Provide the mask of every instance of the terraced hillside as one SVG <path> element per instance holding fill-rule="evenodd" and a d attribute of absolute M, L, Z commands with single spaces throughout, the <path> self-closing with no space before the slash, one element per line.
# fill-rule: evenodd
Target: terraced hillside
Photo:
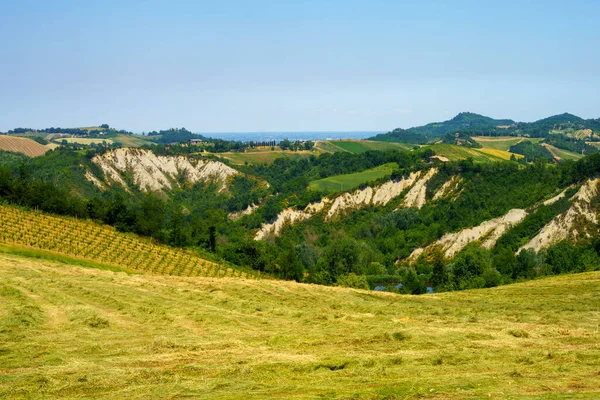
<path fill-rule="evenodd" d="M 4 255 L 0 255 L 0 398 L 190 398 L 249 399 L 280 398 L 461 399 L 488 398 L 519 399 L 546 398 L 596 399 L 600 383 L 598 367 L 600 272 L 563 276 L 496 288 L 416 297 L 287 282 L 132 275 Z"/>
<path fill-rule="evenodd" d="M 22 153 L 28 156 L 33 157 L 41 156 L 51 149 L 31 139 L 5 135 L 0 135 L 0 149 L 5 151 Z"/>
<path fill-rule="evenodd" d="M 0 243 L 39 251 L 50 253 L 46 255 L 63 255 L 96 262 L 104 265 L 147 273 L 186 276 L 235 276 L 247 278 L 255 276 L 255 272 L 243 272 L 201 258 L 192 251 L 174 248 L 154 243 L 148 239 L 131 234 L 124 234 L 109 226 L 71 218 L 50 216 L 42 213 L 29 211 L 10 206 L 0 205 Z"/>

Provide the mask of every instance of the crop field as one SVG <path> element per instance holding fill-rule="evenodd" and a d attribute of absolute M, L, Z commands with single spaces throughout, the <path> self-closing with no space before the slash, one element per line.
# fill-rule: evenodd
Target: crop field
<path fill-rule="evenodd" d="M 443 156 L 453 161 L 472 158 L 477 162 L 495 162 L 509 160 L 513 153 L 506 151 L 493 148 L 489 148 L 485 147 L 481 148 L 470 148 L 449 144 L 435 144 L 430 146 L 429 147 L 438 155 Z M 520 158 L 523 156 L 515 154 L 515 157 Z"/>
<path fill-rule="evenodd" d="M 365 140 L 349 140 L 345 141 L 327 141 L 332 145 L 337 147 L 342 150 L 336 150 L 339 151 L 347 151 L 354 154 L 361 153 L 371 150 L 377 150 L 381 151 L 386 150 L 410 150 L 411 146 L 400 143 L 390 142 L 367 141 Z M 333 146 L 331 149 L 333 150 Z"/>
<path fill-rule="evenodd" d="M 583 155 L 572 152 L 566 150 L 560 149 L 554 146 L 544 143 L 543 146 L 547 148 L 553 156 L 558 157 L 559 157 L 563 160 L 576 160 L 580 159 L 584 156 Z"/>
<path fill-rule="evenodd" d="M 400 295 L 277 281 L 134 275 L 0 254 L 0 398 L 187 398 L 252 399 L 277 398 L 438 399 L 559 399 L 597 399 L 600 386 L 600 313 L 600 272 L 561 276 L 490 289 L 416 296 Z"/>
<path fill-rule="evenodd" d="M 233 152 L 219 153 L 215 153 L 216 156 L 225 158 L 234 164 L 241 165 L 246 163 L 251 164 L 272 164 L 277 158 L 285 158 L 295 160 L 307 158 L 311 155 L 317 155 L 320 153 L 303 150 L 299 151 L 277 150 L 265 150 L 263 151 Z"/>
<path fill-rule="evenodd" d="M 505 160 L 510 160 L 511 156 L 513 156 L 513 155 L 517 158 L 523 158 L 524 156 L 520 154 L 510 153 L 512 152 L 496 149 L 483 147 L 483 148 L 476 149 L 476 151 Z"/>
<path fill-rule="evenodd" d="M 387 175 L 390 175 L 394 169 L 399 167 L 396 163 L 388 163 L 375 168 L 356 173 L 337 175 L 310 182 L 309 187 L 310 189 L 322 191 L 328 193 L 351 189 L 359 186 L 365 183 L 382 178 Z"/>
<path fill-rule="evenodd" d="M 537 143 L 544 139 L 542 138 L 535 138 L 513 137 L 509 136 L 505 137 L 479 137 L 473 137 L 474 140 L 481 144 L 484 148 L 488 148 L 492 149 L 501 150 L 508 152 L 511 146 L 515 145 L 525 140 Z"/>
<path fill-rule="evenodd" d="M 122 144 L 125 147 L 140 147 L 146 145 L 154 144 L 155 143 L 140 135 L 129 135 L 120 134 L 113 136 L 111 136 L 108 138 L 114 142 Z"/>
<path fill-rule="evenodd" d="M 154 243 L 148 239 L 132 234 L 124 234 L 109 226 L 65 217 L 57 217 L 37 212 L 29 211 L 10 206 L 0 205 L 0 243 L 21 247 L 35 251 L 45 252 L 49 252 L 48 256 L 63 255 L 96 262 L 108 266 L 147 273 L 186 276 L 230 276 L 251 277 L 254 273 L 225 267 L 198 257 L 193 251 L 174 248 Z"/>
<path fill-rule="evenodd" d="M 69 138 L 62 138 L 56 139 L 58 143 L 62 143 L 62 141 L 66 141 L 68 143 L 74 143 L 86 145 L 97 144 L 101 144 L 105 141 L 108 145 L 114 143 L 112 139 L 104 138 L 87 138 L 71 137 Z"/>
<path fill-rule="evenodd" d="M 40 156 L 46 153 L 49 149 L 49 148 L 31 139 L 13 136 L 5 135 L 0 135 L 0 150 L 12 152 L 18 152 L 26 155 L 30 157 L 35 157 Z"/>

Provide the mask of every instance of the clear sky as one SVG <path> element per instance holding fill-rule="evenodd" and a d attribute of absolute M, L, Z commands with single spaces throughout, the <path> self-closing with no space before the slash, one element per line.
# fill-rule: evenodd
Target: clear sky
<path fill-rule="evenodd" d="M 86 126 L 104 123 L 137 132 L 183 126 L 195 132 L 343 130 L 386 130 L 448 119 L 463 110 L 495 117 L 529 121 L 568 111 L 586 118 L 600 118 L 600 1 L 483 1 L 326 1 L 138 1 L 0 0 L 0 132 L 16 127 Z"/>

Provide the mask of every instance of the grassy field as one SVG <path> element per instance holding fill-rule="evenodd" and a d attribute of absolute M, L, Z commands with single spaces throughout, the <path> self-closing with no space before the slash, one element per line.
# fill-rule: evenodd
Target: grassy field
<path fill-rule="evenodd" d="M 85 138 L 75 137 L 72 137 L 68 138 L 59 138 L 55 140 L 60 144 L 63 140 L 68 142 L 66 143 L 74 143 L 86 145 L 96 144 L 100 144 L 104 142 L 108 144 L 110 144 L 114 143 L 112 139 L 106 138 Z"/>
<path fill-rule="evenodd" d="M 225 158 L 234 164 L 241 165 L 246 163 L 251 164 L 264 164 L 262 163 L 270 164 L 279 158 L 286 158 L 296 160 L 304 158 L 307 158 L 311 155 L 317 155 L 321 153 L 317 151 L 304 151 L 306 150 L 299 151 L 279 150 L 265 150 L 241 152 L 235 152 L 215 153 L 216 156 Z"/>
<path fill-rule="evenodd" d="M 477 162 L 494 162 L 508 160 L 512 154 L 508 152 L 501 150 L 489 148 L 477 149 L 448 144 L 434 144 L 429 147 L 438 155 L 446 157 L 453 161 L 470 158 L 472 158 Z"/>
<path fill-rule="evenodd" d="M 27 138 L 5 135 L 0 135 L 0 150 L 12 152 L 16 152 L 24 154 L 30 157 L 35 157 L 40 156 L 46 153 L 49 149 L 49 148 L 31 139 Z"/>
<path fill-rule="evenodd" d="M 121 144 L 125 147 L 140 147 L 146 145 L 154 144 L 155 143 L 140 135 L 127 135 L 120 134 L 113 136 L 109 136 L 110 139 L 115 142 Z"/>
<path fill-rule="evenodd" d="M 378 167 L 360 172 L 356 173 L 337 175 L 310 182 L 309 187 L 310 189 L 322 191 L 328 193 L 351 189 L 359 186 L 363 184 L 383 177 L 392 173 L 393 170 L 399 166 L 395 163 L 389 163 Z"/>
<path fill-rule="evenodd" d="M 569 275 L 490 289 L 421 296 L 398 295 L 275 281 L 134 275 L 0 254 L 0 397 L 5 398 L 187 398 L 250 399 L 279 398 L 410 399 L 560 399 L 597 399 L 600 385 L 600 272 Z"/>
<path fill-rule="evenodd" d="M 380 151 L 387 150 L 410 150 L 412 146 L 399 143 L 389 142 L 384 142 L 360 140 L 347 140 L 343 141 L 326 141 L 330 144 L 340 149 L 335 151 L 347 151 L 351 153 L 362 153 L 371 150 L 376 150 Z M 334 147 L 329 147 L 330 151 L 336 150 Z"/>
<path fill-rule="evenodd" d="M 515 145 L 525 140 L 537 143 L 544 138 L 533 138 L 513 137 L 509 136 L 503 137 L 483 137 L 473 137 L 473 139 L 479 143 L 485 148 L 507 151 L 508 152 L 511 146 Z"/>
<path fill-rule="evenodd" d="M 155 243 L 148 239 L 132 234 L 126 234 L 119 232 L 113 227 L 88 221 L 65 217 L 57 217 L 10 206 L 0 205 L 0 244 L 8 244 L 12 252 L 18 251 L 33 252 L 40 258 L 53 258 L 65 256 L 75 260 L 86 260 L 110 267 L 123 268 L 151 274 L 163 274 L 183 276 L 254 276 L 255 272 L 235 270 L 201 258 L 192 251 L 175 248 Z"/>
<path fill-rule="evenodd" d="M 558 157 L 559 157 L 563 160 L 576 160 L 580 159 L 584 156 L 583 155 L 572 152 L 566 150 L 560 149 L 554 146 L 544 143 L 545 144 L 541 144 L 548 149 L 552 154 L 553 156 Z"/>

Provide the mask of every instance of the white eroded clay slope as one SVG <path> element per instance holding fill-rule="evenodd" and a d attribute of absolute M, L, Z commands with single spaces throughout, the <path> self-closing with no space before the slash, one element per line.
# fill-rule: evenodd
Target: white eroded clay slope
<path fill-rule="evenodd" d="M 96 156 L 91 160 L 100 167 L 103 172 L 108 183 L 116 183 L 125 187 L 127 186 L 122 174 L 132 172 L 134 184 L 142 191 L 154 191 L 169 190 L 178 185 L 177 178 L 184 175 L 186 181 L 193 184 L 199 181 L 215 181 L 223 183 L 230 177 L 240 172 L 220 162 L 203 160 L 196 160 L 181 156 L 157 156 L 150 150 L 123 148 L 107 152 L 100 156 Z"/>
<path fill-rule="evenodd" d="M 464 229 L 458 232 L 448 233 L 438 240 L 424 249 L 420 248 L 414 250 L 409 257 L 409 262 L 414 262 L 423 252 L 431 249 L 437 247 L 443 251 L 445 258 L 451 258 L 459 252 L 470 243 L 484 238 L 481 244 L 485 248 L 490 249 L 494 246 L 497 240 L 511 227 L 521 222 L 527 216 L 527 212 L 522 209 L 513 209 L 503 216 L 486 221 L 475 227 Z"/>
<path fill-rule="evenodd" d="M 598 224 L 597 212 L 593 209 L 590 203 L 598 194 L 598 186 L 600 179 L 588 179 L 571 199 L 572 205 L 568 210 L 557 216 L 551 221 L 543 227 L 541 231 L 525 245 L 519 249 L 519 252 L 524 249 L 532 249 L 537 252 L 542 249 L 546 248 L 562 240 L 569 239 L 575 239 L 582 233 L 577 230 L 578 227 L 583 227 L 589 223 Z"/>
<path fill-rule="evenodd" d="M 352 210 L 371 205 L 383 206 L 412 186 L 418 188 L 415 195 L 411 195 L 411 200 L 405 203 L 404 207 L 422 207 L 425 202 L 425 183 L 435 175 L 438 169 L 431 169 L 426 172 L 415 172 L 403 179 L 396 181 L 390 181 L 375 187 L 369 187 L 349 193 L 343 193 L 334 199 L 324 198 L 319 202 L 308 205 L 303 212 L 290 208 L 283 210 L 271 224 L 265 223 L 255 235 L 255 240 L 262 240 L 269 236 L 277 236 L 285 225 L 305 220 L 322 211 L 331 203 L 325 218 L 329 220 L 347 210 Z"/>

